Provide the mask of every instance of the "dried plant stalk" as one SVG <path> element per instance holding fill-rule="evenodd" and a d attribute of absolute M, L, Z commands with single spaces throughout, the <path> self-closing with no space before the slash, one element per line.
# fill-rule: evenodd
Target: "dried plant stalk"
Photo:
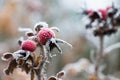
<path fill-rule="evenodd" d="M 100 36 L 99 39 L 100 40 L 99 49 L 97 50 L 99 50 L 97 54 L 96 55 L 96 61 L 95 70 L 95 74 L 98 79 L 99 80 L 99 75 L 98 77 L 99 72 L 99 68 L 102 60 L 103 58 L 103 46 L 104 40 L 104 36 Z"/>

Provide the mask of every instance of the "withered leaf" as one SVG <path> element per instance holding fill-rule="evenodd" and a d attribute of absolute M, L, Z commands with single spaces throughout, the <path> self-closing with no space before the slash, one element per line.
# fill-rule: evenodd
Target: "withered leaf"
<path fill-rule="evenodd" d="M 34 33 L 32 32 L 27 32 L 26 34 L 28 37 L 33 36 L 34 36 Z"/>
<path fill-rule="evenodd" d="M 33 66 L 34 63 L 34 56 L 33 58 L 30 54 L 27 60 L 28 61 L 30 62 L 30 60 Z"/>
<path fill-rule="evenodd" d="M 37 61 L 37 57 L 36 53 L 33 53 L 33 58 L 35 63 Z"/>
<path fill-rule="evenodd" d="M 13 73 L 13 70 L 17 67 L 17 63 L 15 59 L 11 61 L 10 62 L 8 67 L 5 71 L 6 75 L 10 75 L 8 74 Z"/>
<path fill-rule="evenodd" d="M 42 60 L 42 56 L 38 56 L 36 62 L 35 61 L 36 65 L 40 64 Z"/>
<path fill-rule="evenodd" d="M 11 58 L 13 58 L 13 57 L 12 53 L 6 52 L 8 53 L 4 53 L 2 58 L 3 60 L 7 60 Z"/>
<path fill-rule="evenodd" d="M 110 28 L 110 29 L 107 27 L 101 27 L 95 30 L 94 31 L 94 35 L 97 36 L 110 35 L 113 33 L 114 33 L 118 30 L 115 28 Z"/>
<path fill-rule="evenodd" d="M 17 61 L 19 65 L 23 65 L 25 61 L 21 59 L 18 61 Z"/>
<path fill-rule="evenodd" d="M 28 63 L 26 63 L 22 65 L 22 70 L 23 70 L 28 74 L 30 72 L 31 68 Z"/>
<path fill-rule="evenodd" d="M 34 67 L 37 67 L 38 65 L 42 60 L 42 56 L 38 56 L 34 53 L 33 52 L 34 63 Z"/>
<path fill-rule="evenodd" d="M 89 18 L 90 18 L 92 22 L 96 20 L 94 19 L 100 19 L 100 14 L 99 16 L 98 12 L 94 11 L 96 12 L 93 12 L 90 16 L 89 14 Z"/>
<path fill-rule="evenodd" d="M 35 31 L 38 32 L 42 29 L 41 28 L 45 27 L 44 26 L 39 24 L 40 25 L 35 26 Z"/>
<path fill-rule="evenodd" d="M 22 40 L 18 40 L 18 44 L 21 45 L 22 44 Z"/>

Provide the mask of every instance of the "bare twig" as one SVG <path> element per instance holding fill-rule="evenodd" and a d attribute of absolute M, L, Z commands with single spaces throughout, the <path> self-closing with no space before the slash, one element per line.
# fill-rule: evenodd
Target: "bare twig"
<path fill-rule="evenodd" d="M 42 60 L 40 64 L 38 69 L 35 70 L 37 77 L 38 80 L 44 80 L 44 75 L 43 77 L 42 71 L 44 67 L 44 64 L 46 60 L 46 52 L 44 48 L 44 46 L 39 45 L 40 49 L 40 55 L 42 55 Z"/>

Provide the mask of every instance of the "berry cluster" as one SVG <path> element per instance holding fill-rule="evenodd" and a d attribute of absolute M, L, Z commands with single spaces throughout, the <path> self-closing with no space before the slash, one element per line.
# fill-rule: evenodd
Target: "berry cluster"
<path fill-rule="evenodd" d="M 89 28 L 94 28 L 94 32 L 93 32 L 95 37 L 96 36 L 111 35 L 113 32 L 114 34 L 117 30 L 118 26 L 120 26 L 120 16 L 119 9 L 117 8 L 113 5 L 111 6 L 109 6 L 104 9 L 99 9 L 96 11 L 91 9 L 89 10 L 84 10 L 83 14 L 87 15 L 89 20 L 91 21 L 87 24 L 86 25 L 87 30 Z"/>
<path fill-rule="evenodd" d="M 41 70 L 38 68 L 43 67 L 43 63 L 45 63 L 47 57 L 51 57 L 51 55 L 49 55 L 50 54 L 51 54 L 52 49 L 56 47 L 60 53 L 61 52 L 62 52 L 61 48 L 59 47 L 58 43 L 64 43 L 69 45 L 70 46 L 72 45 L 63 40 L 56 38 L 55 34 L 53 30 L 57 30 L 55 31 L 59 32 L 59 29 L 56 27 L 54 27 L 48 28 L 48 24 L 44 22 L 40 22 L 38 23 L 34 26 L 34 30 L 30 29 L 20 29 L 20 31 L 28 31 L 26 32 L 27 38 L 26 40 L 20 39 L 18 42 L 18 43 L 20 46 L 20 50 L 16 51 L 12 53 L 9 52 L 4 54 L 3 55 L 2 59 L 5 60 L 10 60 L 9 66 L 8 67 L 5 71 L 5 72 L 8 76 L 11 73 L 13 73 L 13 70 L 18 67 L 25 71 L 27 73 L 31 72 L 31 77 L 35 71 L 37 73 L 35 74 L 39 74 L 36 71 Z M 36 48 L 40 48 L 40 55 L 35 54 Z M 47 54 L 43 52 L 45 51 L 43 50 L 47 50 L 47 52 L 48 50 L 48 56 L 44 56 Z M 44 49 L 45 48 L 47 49 Z"/>
<path fill-rule="evenodd" d="M 68 43 L 67 42 L 60 39 L 56 38 L 55 34 L 53 30 L 57 30 L 55 31 L 59 32 L 59 29 L 56 27 L 54 27 L 48 28 L 48 24 L 44 22 L 40 22 L 36 24 L 34 28 L 35 32 L 33 30 L 29 29 L 30 30 L 26 32 L 27 37 L 28 35 L 28 40 L 22 41 L 23 40 L 19 40 L 19 44 L 20 44 L 22 49 L 28 51 L 34 52 L 37 47 L 37 45 L 40 45 L 45 46 L 48 52 L 49 53 L 50 53 L 52 49 L 56 47 L 57 48 L 59 52 L 63 52 L 62 51 L 59 46 L 58 43 L 63 43 L 67 44 L 72 47 L 72 45 Z"/>

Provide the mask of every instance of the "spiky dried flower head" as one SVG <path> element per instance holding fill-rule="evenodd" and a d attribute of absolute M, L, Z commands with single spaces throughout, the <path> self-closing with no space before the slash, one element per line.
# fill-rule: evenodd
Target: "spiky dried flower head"
<path fill-rule="evenodd" d="M 29 52 L 34 52 L 36 50 L 37 46 L 37 45 L 34 41 L 30 40 L 26 40 L 22 42 L 21 46 L 22 50 L 31 51 Z"/>
<path fill-rule="evenodd" d="M 38 32 L 37 37 L 39 42 L 40 41 L 42 45 L 45 45 L 48 40 L 55 37 L 55 33 L 49 28 L 40 28 L 42 29 Z"/>

